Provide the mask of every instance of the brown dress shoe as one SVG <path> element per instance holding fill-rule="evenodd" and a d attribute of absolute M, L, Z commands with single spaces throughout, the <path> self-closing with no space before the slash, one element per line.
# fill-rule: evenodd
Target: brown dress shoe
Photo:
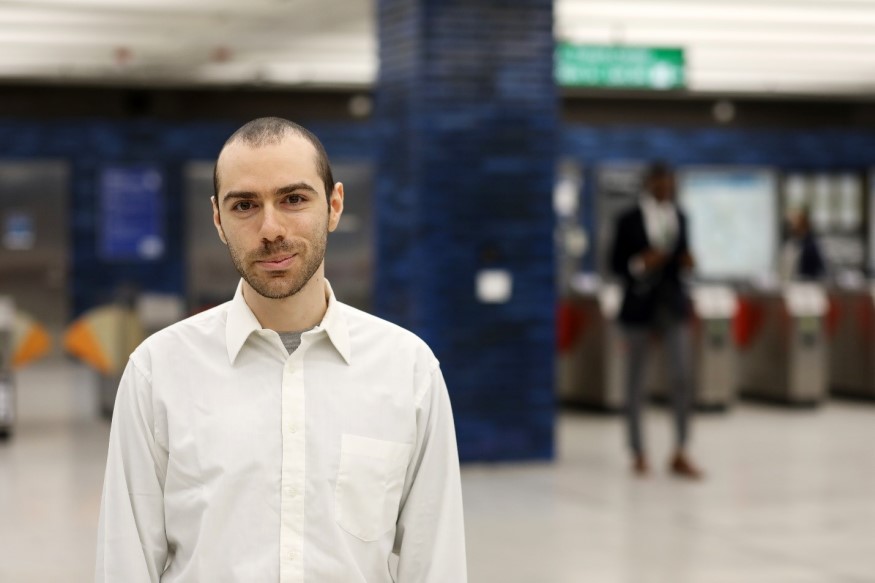
<path fill-rule="evenodd" d="M 698 468 L 683 454 L 678 454 L 673 459 L 670 465 L 670 470 L 674 475 L 685 479 L 694 480 L 700 480 L 704 478 L 703 472 Z"/>
<path fill-rule="evenodd" d="M 637 477 L 643 477 L 647 476 L 650 472 L 649 464 L 645 456 L 641 455 L 636 455 L 633 462 L 633 471 Z"/>

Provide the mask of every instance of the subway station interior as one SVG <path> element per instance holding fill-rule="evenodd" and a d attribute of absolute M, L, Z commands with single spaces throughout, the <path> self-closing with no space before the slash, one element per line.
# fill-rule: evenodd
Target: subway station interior
<path fill-rule="evenodd" d="M 93 582 L 98 518 L 116 389 L 131 352 L 154 332 L 232 299 L 240 278 L 213 226 L 211 203 L 216 158 L 227 138 L 246 121 L 272 115 L 296 121 L 319 137 L 346 192 L 342 220 L 328 239 L 324 269 L 338 300 L 402 326 L 426 341 L 440 362 L 451 400 L 461 468 L 468 580 L 481 583 L 872 583 L 875 575 L 875 0 L 464 0 L 0 0 L 0 583 Z M 681 277 L 691 312 L 683 323 L 692 391 L 689 454 L 704 475 L 690 480 L 672 473 L 674 361 L 664 337 L 649 334 L 642 379 L 649 472 L 635 471 L 626 440 L 630 351 L 624 322 L 624 277 L 617 274 L 618 218 L 641 201 L 656 163 L 670 171 L 693 263 Z M 802 268 L 808 244 L 816 248 L 817 268 Z"/>

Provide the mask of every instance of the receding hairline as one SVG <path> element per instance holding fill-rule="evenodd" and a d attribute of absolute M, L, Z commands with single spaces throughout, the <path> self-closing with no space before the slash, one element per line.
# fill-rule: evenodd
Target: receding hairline
<path fill-rule="evenodd" d="M 297 135 L 311 142 L 318 141 L 316 137 L 302 126 L 292 121 L 277 117 L 263 117 L 248 122 L 236 130 L 226 141 L 222 149 L 236 142 L 242 141 L 253 147 L 258 147 L 280 143 L 290 135 Z"/>
<path fill-rule="evenodd" d="M 213 172 L 214 194 L 218 199 L 219 191 L 219 165 L 222 158 L 228 148 L 240 144 L 256 149 L 264 147 L 279 145 L 291 138 L 297 138 L 308 142 L 313 151 L 315 168 L 323 185 L 326 197 L 330 197 L 334 186 L 334 181 L 327 153 L 323 145 L 317 136 L 299 124 L 283 118 L 273 117 L 265 117 L 253 120 L 243 125 L 226 140 L 217 157 Z"/>
<path fill-rule="evenodd" d="M 319 156 L 318 148 L 305 135 L 290 131 L 277 139 L 271 139 L 270 141 L 258 142 L 253 142 L 240 138 L 226 141 L 215 160 L 217 165 L 228 150 L 241 147 L 256 150 L 281 145 L 287 141 L 292 140 L 299 140 L 307 143 L 310 147 L 314 157 L 314 162 L 318 164 Z"/>

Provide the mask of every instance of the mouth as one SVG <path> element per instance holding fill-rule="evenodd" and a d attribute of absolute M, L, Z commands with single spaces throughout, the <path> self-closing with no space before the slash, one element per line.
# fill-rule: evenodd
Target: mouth
<path fill-rule="evenodd" d="M 297 254 L 285 255 L 263 260 L 260 260 L 256 262 L 259 266 L 268 270 L 280 270 L 288 268 L 292 263 Z"/>

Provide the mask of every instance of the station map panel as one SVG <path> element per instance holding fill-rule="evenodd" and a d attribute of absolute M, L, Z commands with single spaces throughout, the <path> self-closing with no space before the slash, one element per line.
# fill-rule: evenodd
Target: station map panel
<path fill-rule="evenodd" d="M 777 199 L 778 183 L 776 174 L 772 170 L 761 168 L 742 168 L 690 167 L 682 170 L 678 177 L 678 192 L 680 203 L 688 216 L 690 243 L 696 262 L 696 276 L 710 280 L 744 280 L 770 277 L 774 272 L 779 239 L 779 223 Z"/>

